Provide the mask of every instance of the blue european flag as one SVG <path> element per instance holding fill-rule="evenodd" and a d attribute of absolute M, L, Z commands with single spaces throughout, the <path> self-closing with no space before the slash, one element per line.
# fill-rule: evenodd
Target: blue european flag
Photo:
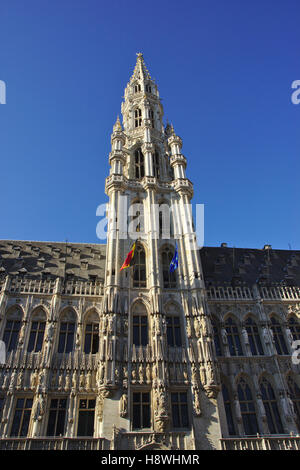
<path fill-rule="evenodd" d="M 178 254 L 177 241 L 176 243 L 175 252 L 172 260 L 171 261 L 169 271 L 170 269 L 170 273 L 173 273 L 178 267 Z"/>

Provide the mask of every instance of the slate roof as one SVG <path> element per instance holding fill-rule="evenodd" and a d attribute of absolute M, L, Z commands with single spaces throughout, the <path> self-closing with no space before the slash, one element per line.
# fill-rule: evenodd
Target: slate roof
<path fill-rule="evenodd" d="M 274 286 L 279 285 L 300 286 L 300 250 L 278 250 L 270 248 L 258 249 L 223 247 L 203 247 L 200 252 L 206 287 L 219 285 L 230 286 L 238 285 L 252 287 L 256 282 L 261 285 Z"/>
<path fill-rule="evenodd" d="M 106 244 L 91 244 L 52 242 L 25 241 L 5 240 L 0 240 L 0 275 L 23 275 L 29 278 L 54 277 L 62 277 L 73 278 L 77 280 L 88 280 L 96 277 L 98 281 L 104 282 L 106 249 Z"/>
<path fill-rule="evenodd" d="M 0 240 L 0 276 L 11 275 L 25 276 L 29 278 L 54 277 L 64 277 L 77 280 L 96 280 L 104 283 L 105 270 L 106 244 L 96 244 L 28 241 Z M 200 254 L 206 287 L 222 285 L 234 286 L 239 285 L 252 287 L 257 282 L 262 285 L 293 285 L 300 286 L 300 250 L 257 249 L 224 247 L 220 247 L 204 247 L 200 250 Z"/>

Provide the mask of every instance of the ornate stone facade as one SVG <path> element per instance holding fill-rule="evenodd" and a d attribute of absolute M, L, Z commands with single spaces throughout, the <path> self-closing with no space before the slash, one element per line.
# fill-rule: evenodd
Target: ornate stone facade
<path fill-rule="evenodd" d="M 192 216 L 185 208 L 193 196 L 193 186 L 186 176 L 187 161 L 181 152 L 182 142 L 171 125 L 163 126 L 163 111 L 157 87 L 146 68 L 142 55 L 138 54 L 136 66 L 126 89 L 122 106 L 123 124 L 117 119 L 111 138 L 110 173 L 106 179 L 105 190 L 109 197 L 107 245 L 9 241 L 0 242 L 0 337 L 6 344 L 6 361 L 0 365 L 1 448 L 86 449 L 194 449 L 300 447 L 297 435 L 299 431 L 300 399 L 299 366 L 291 361 L 293 342 L 300 338 L 300 252 L 275 250 L 233 250 L 226 247 L 197 249 Z M 120 272 L 120 268 L 133 241 L 124 235 L 116 220 L 123 209 L 128 210 L 134 202 L 140 204 L 139 233 L 133 266 Z M 153 217 L 153 204 L 172 206 L 170 238 L 165 237 L 159 218 Z M 177 239 L 180 266 L 172 276 L 168 270 Z"/>

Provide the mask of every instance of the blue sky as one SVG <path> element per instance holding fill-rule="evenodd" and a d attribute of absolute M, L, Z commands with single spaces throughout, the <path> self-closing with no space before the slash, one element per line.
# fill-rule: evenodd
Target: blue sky
<path fill-rule="evenodd" d="M 183 152 L 188 161 L 187 175 L 194 183 L 194 203 L 205 203 L 205 246 L 218 246 L 222 241 L 236 247 L 262 248 L 265 243 L 279 249 L 300 249 L 299 184 L 300 106 L 291 103 L 291 83 L 300 78 L 300 0 L 220 0 L 168 1 L 36 0 L 1 0 L 0 57 L 0 79 L 6 82 L 8 103 L 0 105 L 1 207 L 0 239 L 8 239 L 96 243 L 97 206 L 107 200 L 104 194 L 104 181 L 109 171 L 108 158 L 112 128 L 120 109 L 124 89 L 134 68 L 137 52 L 143 52 L 146 64 L 158 84 L 165 114 L 183 140 Z"/>

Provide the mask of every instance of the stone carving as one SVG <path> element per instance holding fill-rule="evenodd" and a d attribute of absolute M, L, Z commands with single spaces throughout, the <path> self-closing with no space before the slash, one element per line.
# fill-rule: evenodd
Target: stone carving
<path fill-rule="evenodd" d="M 120 404 L 120 416 L 122 417 L 126 417 L 128 412 L 128 400 L 127 393 L 123 393 L 121 397 Z"/>

